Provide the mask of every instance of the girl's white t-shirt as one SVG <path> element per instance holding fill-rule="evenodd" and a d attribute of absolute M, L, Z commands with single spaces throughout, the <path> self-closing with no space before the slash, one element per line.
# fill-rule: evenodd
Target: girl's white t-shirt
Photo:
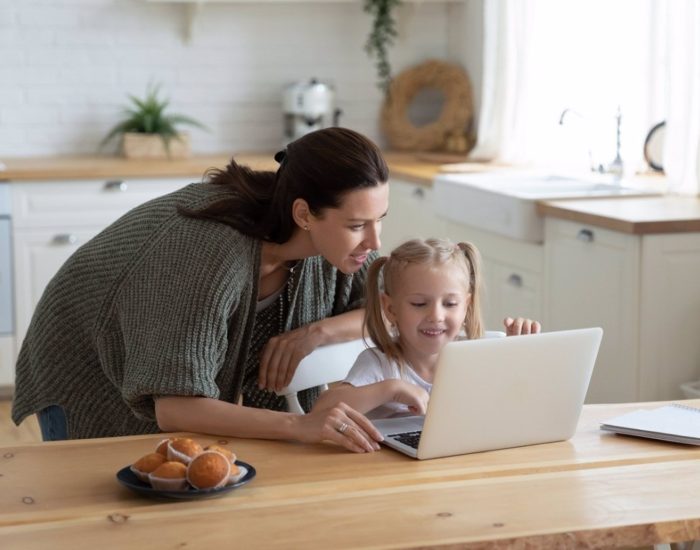
<path fill-rule="evenodd" d="M 402 373 L 395 361 L 391 361 L 378 348 L 370 348 L 360 353 L 347 376 L 342 382 L 356 386 L 363 386 L 389 379 L 401 379 L 423 388 L 430 394 L 432 384 L 422 379 L 410 366 L 406 366 Z M 369 411 L 365 416 L 370 419 L 386 418 L 413 414 L 405 404 L 394 402 L 389 402 Z"/>

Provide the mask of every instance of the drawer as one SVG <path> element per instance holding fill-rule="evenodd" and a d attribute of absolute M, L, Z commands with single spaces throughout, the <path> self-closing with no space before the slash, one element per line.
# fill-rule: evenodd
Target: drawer
<path fill-rule="evenodd" d="M 174 191 L 194 181 L 197 178 L 159 178 L 65 181 L 12 182 L 12 210 L 13 224 L 16 229 L 70 226 L 98 226 L 105 227 L 132 208 L 151 199 Z"/>

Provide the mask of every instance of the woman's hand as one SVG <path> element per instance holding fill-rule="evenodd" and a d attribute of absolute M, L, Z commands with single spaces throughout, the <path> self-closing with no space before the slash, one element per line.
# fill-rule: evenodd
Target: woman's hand
<path fill-rule="evenodd" d="M 331 408 L 319 410 L 315 409 L 305 415 L 299 415 L 297 419 L 299 426 L 297 439 L 304 442 L 317 442 L 325 440 L 332 441 L 351 451 L 360 453 L 371 452 L 381 449 L 378 443 L 383 440 L 381 434 L 365 416 L 344 403 L 339 403 Z"/>
<path fill-rule="evenodd" d="M 541 330 L 541 324 L 537 321 L 520 317 L 515 319 L 507 317 L 504 321 L 507 336 L 530 334 L 538 334 Z"/>
<path fill-rule="evenodd" d="M 263 350 L 260 363 L 258 384 L 260 388 L 272 391 L 278 391 L 289 385 L 296 370 L 301 360 L 315 350 L 322 342 L 320 331 L 316 330 L 314 323 L 281 334 L 270 339 Z"/>
<path fill-rule="evenodd" d="M 414 384 L 401 380 L 397 379 L 391 381 L 394 385 L 394 392 L 391 401 L 401 403 L 408 406 L 409 410 L 414 414 L 419 415 L 425 415 L 429 398 L 428 392 L 423 388 Z"/>

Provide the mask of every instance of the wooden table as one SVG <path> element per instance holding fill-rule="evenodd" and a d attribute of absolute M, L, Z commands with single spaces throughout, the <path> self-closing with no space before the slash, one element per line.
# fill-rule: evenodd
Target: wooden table
<path fill-rule="evenodd" d="M 194 436 L 203 443 L 222 441 L 258 470 L 254 481 L 219 498 L 195 501 L 159 501 L 142 497 L 117 484 L 115 472 L 152 449 L 161 436 L 140 436 L 0 447 L 0 549 L 59 548 L 84 549 L 109 548 L 404 548 L 408 547 L 561 548 L 635 546 L 700 539 L 700 448 L 615 435 L 598 430 L 599 422 L 626 411 L 660 404 L 585 405 L 576 435 L 570 441 L 425 461 L 414 460 L 387 449 L 371 454 L 350 454 L 330 444 L 316 445 Z M 685 403 L 700 408 L 700 399 Z"/>

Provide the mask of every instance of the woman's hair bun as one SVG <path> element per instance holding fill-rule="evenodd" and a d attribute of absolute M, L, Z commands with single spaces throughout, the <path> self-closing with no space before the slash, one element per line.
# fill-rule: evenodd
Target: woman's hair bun
<path fill-rule="evenodd" d="M 274 156 L 274 160 L 280 164 L 286 159 L 286 149 L 284 150 L 278 151 Z"/>

